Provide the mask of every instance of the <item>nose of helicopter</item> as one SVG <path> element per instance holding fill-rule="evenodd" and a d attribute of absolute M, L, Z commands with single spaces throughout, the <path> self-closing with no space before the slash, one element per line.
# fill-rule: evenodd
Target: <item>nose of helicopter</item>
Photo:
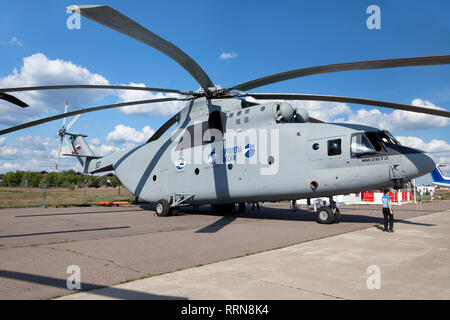
<path fill-rule="evenodd" d="M 417 152 L 409 153 L 411 152 L 404 153 L 405 158 L 406 170 L 406 175 L 409 179 L 413 179 L 424 175 L 434 170 L 436 166 L 436 164 L 429 153 L 422 152 L 418 150 L 414 150 Z"/>

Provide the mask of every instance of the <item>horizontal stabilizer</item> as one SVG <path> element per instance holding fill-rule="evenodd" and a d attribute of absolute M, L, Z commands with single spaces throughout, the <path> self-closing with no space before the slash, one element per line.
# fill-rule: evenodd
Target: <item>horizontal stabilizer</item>
<path fill-rule="evenodd" d="M 61 155 L 66 156 L 81 157 L 91 159 L 98 159 L 102 158 L 102 156 L 88 155 L 71 154 L 63 154 Z"/>

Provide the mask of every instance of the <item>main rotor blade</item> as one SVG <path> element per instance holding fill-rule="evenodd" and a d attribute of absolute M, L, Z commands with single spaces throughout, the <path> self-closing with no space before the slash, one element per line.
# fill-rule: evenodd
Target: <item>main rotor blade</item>
<path fill-rule="evenodd" d="M 450 118 L 450 112 L 445 110 L 433 109 L 390 102 L 357 98 L 337 96 L 318 95 L 306 94 L 289 94 L 267 93 L 249 93 L 244 96 L 250 96 L 256 99 L 267 100 L 273 100 L 277 99 L 288 100 L 296 100 L 319 101 L 323 101 L 347 103 L 366 105 L 408 111 Z"/>
<path fill-rule="evenodd" d="M 134 86 L 128 86 L 106 85 L 53 85 L 51 86 L 35 86 L 27 87 L 5 88 L 0 88 L 0 93 L 9 92 L 29 91 L 48 90 L 78 89 L 107 89 L 130 90 L 144 91 L 161 92 L 166 92 L 182 94 L 188 95 L 191 93 L 173 89 L 157 88 L 142 87 Z"/>
<path fill-rule="evenodd" d="M 6 129 L 0 131 L 0 135 L 2 135 L 30 127 L 56 120 L 66 117 L 73 116 L 80 114 L 97 111 L 127 106 L 152 103 L 174 101 L 185 101 L 185 99 L 175 98 L 159 98 L 161 99 L 156 99 L 135 101 L 116 104 L 113 104 L 95 107 L 64 113 L 49 117 L 37 120 L 27 123 L 16 126 Z"/>
<path fill-rule="evenodd" d="M 3 94 L 0 90 L 0 99 L 4 100 L 19 106 L 23 108 L 25 108 L 29 106 L 29 105 L 17 98 L 11 95 L 4 93 Z"/>
<path fill-rule="evenodd" d="M 68 9 L 85 17 L 95 21 L 139 41 L 146 44 L 173 59 L 185 69 L 201 86 L 206 92 L 209 87 L 214 87 L 213 83 L 209 77 L 201 67 L 189 56 L 176 46 L 160 37 L 119 12 L 107 6 L 97 5 L 78 5 L 73 6 L 69 6 Z"/>
<path fill-rule="evenodd" d="M 393 59 L 366 61 L 334 64 L 298 69 L 271 75 L 236 85 L 230 89 L 245 91 L 278 82 L 301 77 L 318 74 L 356 70 L 363 70 L 389 68 L 415 66 L 435 65 L 450 64 L 450 55 L 442 55 L 440 56 L 432 56 L 408 58 Z"/>

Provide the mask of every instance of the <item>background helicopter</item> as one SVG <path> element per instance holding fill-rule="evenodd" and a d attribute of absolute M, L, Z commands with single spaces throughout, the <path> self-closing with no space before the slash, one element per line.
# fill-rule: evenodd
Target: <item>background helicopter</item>
<path fill-rule="evenodd" d="M 217 88 L 201 67 L 181 50 L 108 6 L 70 6 L 71 10 L 140 41 L 162 52 L 180 64 L 202 87 L 197 91 L 184 91 L 171 89 L 116 86 L 72 85 L 29 87 L 0 89 L 0 98 L 26 108 L 27 104 L 8 94 L 9 92 L 79 88 L 139 90 L 176 93 L 186 98 L 166 98 L 129 102 L 79 110 L 34 121 L 0 131 L 4 134 L 69 116 L 95 111 L 126 106 L 171 101 L 188 101 L 186 107 L 170 119 L 142 146 L 101 159 L 91 152 L 82 134 L 70 134 L 70 143 L 86 174 L 114 170 L 124 185 L 135 195 L 145 200 L 157 202 L 156 211 L 159 216 L 176 212 L 177 207 L 184 204 L 214 204 L 216 209 L 226 209 L 237 203 L 260 200 L 283 200 L 333 195 L 395 185 L 430 172 L 436 165 L 425 153 L 401 145 L 387 132 L 366 126 L 324 123 L 308 116 L 306 110 L 294 107 L 287 102 L 273 102 L 261 104 L 244 100 L 250 98 L 262 100 L 306 100 L 343 102 L 375 106 L 449 117 L 450 112 L 382 101 L 346 97 L 302 94 L 250 93 L 246 91 L 280 81 L 322 73 L 413 66 L 450 64 L 450 55 L 438 56 L 368 61 L 328 65 L 294 70 L 261 78 L 223 89 Z M 319 209 L 318 222 L 330 223 L 339 221 L 339 211 L 332 202 L 330 206 Z M 176 127 L 171 135 L 162 136 L 172 126 Z M 265 138 L 259 135 L 264 130 L 270 134 Z M 194 155 L 205 155 L 197 161 Z"/>

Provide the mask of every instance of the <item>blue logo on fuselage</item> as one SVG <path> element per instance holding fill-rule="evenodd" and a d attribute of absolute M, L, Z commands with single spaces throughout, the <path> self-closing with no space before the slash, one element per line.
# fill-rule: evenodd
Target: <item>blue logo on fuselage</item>
<path fill-rule="evenodd" d="M 245 147 L 245 154 L 246 158 L 250 158 L 255 155 L 256 149 L 255 145 L 251 144 L 247 144 Z"/>
<path fill-rule="evenodd" d="M 178 170 L 182 170 L 185 166 L 185 159 L 182 157 L 180 157 L 180 159 L 179 157 L 175 163 L 175 165 Z"/>

